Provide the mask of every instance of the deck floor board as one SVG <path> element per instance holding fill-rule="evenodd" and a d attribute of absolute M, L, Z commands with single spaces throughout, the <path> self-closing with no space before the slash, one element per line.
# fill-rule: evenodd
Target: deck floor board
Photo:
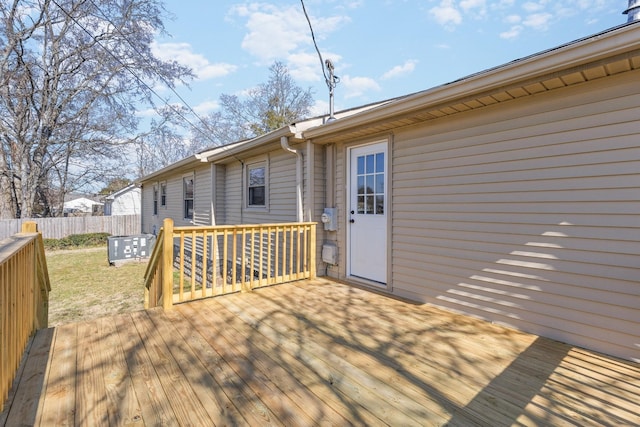
<path fill-rule="evenodd" d="M 542 425 L 609 426 L 640 425 L 640 365 L 420 304 L 410 303 L 328 280 L 308 280 L 177 305 L 171 312 L 155 309 L 38 331 L 0 421 L 0 425 L 156 426 L 191 425 L 267 426 L 354 425 L 538 426 Z"/>

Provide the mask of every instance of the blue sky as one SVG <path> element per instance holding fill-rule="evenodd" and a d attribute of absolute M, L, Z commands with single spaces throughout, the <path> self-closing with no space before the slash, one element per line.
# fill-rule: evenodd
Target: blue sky
<path fill-rule="evenodd" d="M 628 19 L 622 13 L 628 5 L 627 0 L 543 0 L 531 1 L 497 0 L 304 0 L 323 59 L 331 59 L 341 80 L 335 91 L 335 107 L 341 110 L 423 90 L 623 24 Z M 316 103 L 313 114 L 328 113 L 328 91 L 300 1 L 239 2 L 212 0 L 166 0 L 166 6 L 176 19 L 165 22 L 171 37 L 159 37 L 154 45 L 155 53 L 160 57 L 174 59 L 192 68 L 197 76 L 189 87 L 179 86 L 176 90 L 202 116 L 217 110 L 220 94 L 239 94 L 251 87 L 267 81 L 271 64 L 277 60 L 285 63 L 299 87 L 312 88 Z M 159 89 L 163 96 L 172 97 L 170 91 Z"/>

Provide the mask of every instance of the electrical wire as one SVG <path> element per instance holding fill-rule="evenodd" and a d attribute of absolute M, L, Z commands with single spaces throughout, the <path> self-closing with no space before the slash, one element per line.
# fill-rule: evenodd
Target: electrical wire
<path fill-rule="evenodd" d="M 308 14 L 303 0 L 301 2 L 302 8 L 310 29 L 311 35 L 315 49 L 318 55 L 325 80 L 326 83 L 329 89 L 335 88 L 335 86 L 339 80 L 337 76 L 333 76 L 332 79 L 327 76 L 326 67 L 319 49 L 317 44 L 314 32 L 310 18 Z M 331 64 L 330 60 L 327 60 L 328 64 L 327 65 Z"/>
<path fill-rule="evenodd" d="M 81 29 L 89 35 L 95 43 L 105 50 L 108 54 L 124 67 L 135 79 L 151 93 L 155 96 L 193 128 L 216 146 L 221 144 L 217 141 L 213 140 L 208 133 L 198 127 L 188 118 L 161 96 L 140 77 L 120 58 L 104 45 L 84 26 L 73 16 L 68 12 L 55 0 L 51 0 L 57 7 Z M 161 74 L 156 74 L 160 79 L 178 98 L 196 118 L 198 118 L 207 130 L 211 132 L 207 124 Z M 138 55 L 143 56 L 129 40 L 92 0 L 88 1 L 101 13 L 105 20 L 111 24 L 116 29 Z"/>

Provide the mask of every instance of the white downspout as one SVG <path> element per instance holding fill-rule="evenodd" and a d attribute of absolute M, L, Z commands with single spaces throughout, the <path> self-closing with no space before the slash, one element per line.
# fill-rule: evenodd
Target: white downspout
<path fill-rule="evenodd" d="M 289 141 L 287 136 L 282 136 L 280 142 L 281 140 L 281 145 L 284 150 L 293 154 L 296 155 L 296 208 L 297 222 L 303 222 L 303 206 L 302 193 L 303 179 L 302 177 L 303 173 L 302 169 L 303 165 L 302 153 L 298 150 L 293 149 L 289 145 Z"/>

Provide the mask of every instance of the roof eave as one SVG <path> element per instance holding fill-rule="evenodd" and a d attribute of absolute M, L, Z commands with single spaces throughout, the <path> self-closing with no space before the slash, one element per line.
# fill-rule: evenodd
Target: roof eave
<path fill-rule="evenodd" d="M 508 86 L 520 81 L 529 80 L 556 72 L 635 50 L 640 49 L 639 25 L 632 23 L 616 27 L 599 34 L 518 60 L 424 91 L 402 98 L 388 104 L 343 119 L 330 122 L 304 131 L 303 136 L 307 139 L 323 139 L 352 128 L 364 126 L 401 115 L 450 102 L 477 93 Z"/>
<path fill-rule="evenodd" d="M 288 125 L 271 132 L 239 144 L 227 148 L 223 147 L 208 153 L 203 153 L 200 158 L 204 162 L 217 162 L 232 157 L 236 157 L 243 153 L 272 142 L 278 142 L 283 137 L 287 137 L 301 140 L 301 135 L 297 130 L 295 125 Z"/>

